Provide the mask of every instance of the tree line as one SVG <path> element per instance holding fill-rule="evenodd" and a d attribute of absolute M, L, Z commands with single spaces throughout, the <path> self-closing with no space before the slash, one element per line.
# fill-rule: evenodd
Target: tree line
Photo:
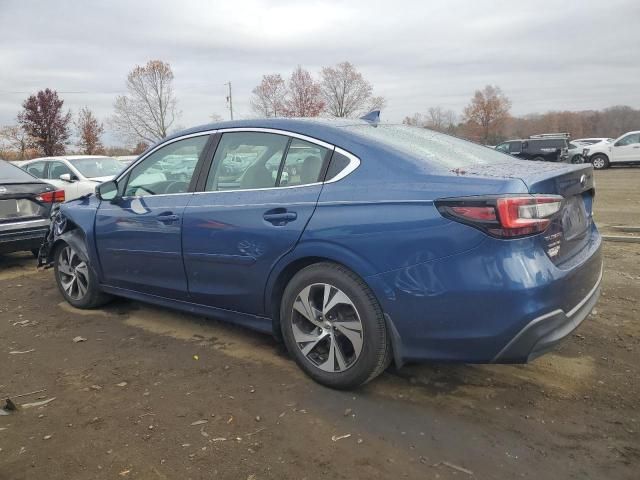
<path fill-rule="evenodd" d="M 104 154 L 111 155 L 138 154 L 176 129 L 179 112 L 173 84 L 174 76 L 169 63 L 153 59 L 143 66 L 137 66 L 126 76 L 126 94 L 117 96 L 113 104 L 114 112 L 106 121 L 109 128 L 130 147 L 105 147 L 101 141 L 106 127 L 86 105 L 74 115 L 64 108 L 64 101 L 55 90 L 47 88 L 24 99 L 15 124 L 0 128 L 0 158 L 21 159 L 62 154 L 70 150 L 85 154 Z M 476 91 L 460 114 L 440 106 L 434 106 L 405 117 L 403 123 L 452 134 L 485 144 L 495 144 L 509 138 L 525 138 L 536 133 L 569 132 L 574 137 L 593 136 L 616 137 L 627 131 L 640 128 L 640 111 L 627 106 L 616 106 L 599 111 L 554 111 L 517 117 L 511 115 L 511 101 L 498 86 L 488 85 Z M 355 117 L 386 106 L 386 98 L 375 94 L 373 86 L 353 64 L 347 61 L 321 68 L 316 76 L 299 65 L 285 78 L 279 73 L 266 74 L 251 92 L 250 103 L 253 113 L 261 117 Z M 212 114 L 213 121 L 221 120 L 220 115 Z"/>

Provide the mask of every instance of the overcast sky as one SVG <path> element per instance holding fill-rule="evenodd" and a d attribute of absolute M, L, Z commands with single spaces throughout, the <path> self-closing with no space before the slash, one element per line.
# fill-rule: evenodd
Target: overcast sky
<path fill-rule="evenodd" d="M 597 109 L 619 104 L 640 108 L 640 0 L 490 1 L 471 0 L 365 1 L 264 0 L 188 1 L 64 1 L 0 0 L 0 126 L 14 122 L 23 99 L 45 86 L 58 90 L 73 113 L 86 104 L 103 120 L 111 114 L 114 96 L 123 93 L 126 75 L 134 66 L 157 58 L 171 63 L 175 76 L 175 87 L 181 113 L 180 125 L 185 127 L 208 122 L 212 113 L 228 118 L 224 82 L 232 81 L 235 117 L 250 117 L 249 94 L 265 73 L 277 72 L 287 77 L 298 63 L 316 74 L 321 67 L 349 59 L 373 85 L 375 94 L 385 96 L 389 102 L 382 118 L 393 121 L 437 105 L 460 112 L 475 90 L 487 84 L 498 84 L 513 102 L 512 112 L 516 115 L 553 109 L 574 110 Z"/>

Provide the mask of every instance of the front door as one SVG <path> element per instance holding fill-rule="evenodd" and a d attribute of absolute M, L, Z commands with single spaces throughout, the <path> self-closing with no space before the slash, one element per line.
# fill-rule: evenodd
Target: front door
<path fill-rule="evenodd" d="M 108 285 L 160 296 L 182 299 L 187 297 L 187 285 L 182 258 L 181 231 L 184 210 L 193 194 L 194 173 L 196 166 L 204 151 L 209 135 L 205 134 L 174 141 L 162 146 L 143 159 L 120 181 L 119 190 L 122 197 L 112 202 L 102 201 L 97 213 L 95 230 L 97 249 L 103 274 L 102 282 Z"/>
<path fill-rule="evenodd" d="M 634 133 L 627 135 L 615 142 L 611 149 L 611 154 L 610 161 L 614 163 L 617 162 L 640 162 L 640 133 Z"/>
<path fill-rule="evenodd" d="M 259 315 L 264 313 L 264 293 L 266 281 L 273 265 L 296 245 L 316 206 L 322 187 L 320 180 L 331 153 L 331 147 L 284 135 L 246 131 L 225 133 L 221 136 L 203 192 L 194 195 L 184 214 L 183 237 L 183 252 L 190 293 L 193 301 L 225 309 Z"/>
<path fill-rule="evenodd" d="M 74 180 L 75 175 L 69 167 L 64 163 L 60 161 L 50 161 L 48 164 L 48 168 L 46 177 L 46 181 L 54 186 L 58 189 L 65 191 L 65 199 L 68 201 L 76 198 L 80 196 L 78 192 L 78 184 L 77 180 Z M 64 174 L 69 174 L 72 180 L 70 181 L 66 181 L 59 178 Z"/>

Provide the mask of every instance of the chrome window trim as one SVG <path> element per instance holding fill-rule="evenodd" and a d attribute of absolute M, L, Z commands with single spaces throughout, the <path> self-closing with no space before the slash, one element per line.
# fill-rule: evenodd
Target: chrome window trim
<path fill-rule="evenodd" d="M 293 132 L 286 130 L 255 127 L 235 127 L 231 128 L 209 130 L 190 134 L 175 138 L 168 141 L 157 146 L 129 166 L 114 180 L 118 181 L 129 173 L 136 166 L 156 151 L 165 146 L 180 140 L 186 139 L 198 136 L 209 135 L 217 133 L 248 132 L 268 133 L 282 135 L 303 140 L 342 154 L 350 160 L 349 164 L 332 179 L 324 182 L 317 182 L 300 185 L 267 187 L 261 188 L 206 191 L 187 192 L 179 193 L 137 196 L 122 196 L 123 199 L 145 198 L 147 197 L 154 198 L 179 195 L 192 195 L 248 192 L 278 190 L 309 187 L 333 183 L 343 179 L 354 171 L 360 166 L 361 162 L 358 157 L 343 149 L 315 138 Z"/>
<path fill-rule="evenodd" d="M 249 132 L 268 133 L 282 135 L 307 141 L 331 150 L 334 150 L 335 146 L 318 139 L 286 130 L 268 128 L 250 127 L 235 127 L 231 128 L 222 129 L 218 130 L 219 133 L 238 132 Z"/>

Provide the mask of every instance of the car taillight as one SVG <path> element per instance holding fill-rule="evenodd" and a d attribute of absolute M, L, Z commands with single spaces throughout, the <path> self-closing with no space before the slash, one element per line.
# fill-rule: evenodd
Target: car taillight
<path fill-rule="evenodd" d="M 46 203 L 60 203 L 65 201 L 65 194 L 64 190 L 56 190 L 42 193 L 36 197 L 36 200 Z"/>
<path fill-rule="evenodd" d="M 551 217 L 561 210 L 563 197 L 556 195 L 528 195 L 524 196 L 468 197 L 438 200 L 436 206 L 442 215 L 453 220 L 461 222 L 482 230 L 495 237 L 502 238 L 513 238 L 536 234 L 545 230 L 550 225 Z"/>

